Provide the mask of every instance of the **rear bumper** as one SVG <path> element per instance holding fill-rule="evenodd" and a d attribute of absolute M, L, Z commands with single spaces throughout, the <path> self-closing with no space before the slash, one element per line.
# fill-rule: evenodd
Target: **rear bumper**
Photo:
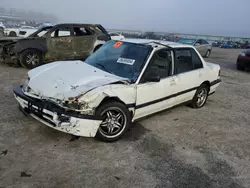
<path fill-rule="evenodd" d="M 210 83 L 210 88 L 209 95 L 213 95 L 220 84 L 221 83 L 221 79 L 220 78 Z"/>
<path fill-rule="evenodd" d="M 13 90 L 15 98 L 19 104 L 20 109 L 23 113 L 31 116 L 42 123 L 50 127 L 59 131 L 67 133 L 78 136 L 91 137 L 95 137 L 97 131 L 101 122 L 102 122 L 102 117 L 89 115 L 85 115 L 70 111 L 65 111 L 65 109 L 47 101 L 38 100 L 30 97 L 24 94 L 21 88 L 22 87 L 18 87 Z"/>

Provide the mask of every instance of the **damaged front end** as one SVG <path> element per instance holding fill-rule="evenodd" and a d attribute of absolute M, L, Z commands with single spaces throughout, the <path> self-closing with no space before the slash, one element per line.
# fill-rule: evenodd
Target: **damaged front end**
<path fill-rule="evenodd" d="M 50 99 L 47 99 L 35 97 L 30 97 L 33 95 L 23 91 L 28 89 L 23 86 L 13 89 L 14 95 L 20 106 L 21 111 L 25 114 L 29 114 L 34 118 L 46 125 L 54 129 L 77 136 L 95 137 L 97 131 L 103 119 L 101 116 L 95 116 L 93 109 L 89 108 L 86 104 L 81 103 L 77 104 L 75 100 L 61 101 L 54 101 Z"/>
<path fill-rule="evenodd" d="M 5 63 L 3 64 L 8 64 L 10 66 L 20 66 L 19 61 L 18 55 L 19 54 L 15 53 L 14 49 L 15 49 L 16 42 L 11 42 L 13 43 L 1 44 L 0 45 L 0 62 Z"/>

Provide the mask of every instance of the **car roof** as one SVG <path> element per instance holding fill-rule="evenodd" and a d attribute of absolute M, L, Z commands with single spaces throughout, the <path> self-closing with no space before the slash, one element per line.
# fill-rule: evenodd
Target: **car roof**
<path fill-rule="evenodd" d="M 122 40 L 121 41 L 133 43 L 140 44 L 149 44 L 153 46 L 154 47 L 156 47 L 152 45 L 157 45 L 162 44 L 164 47 L 164 45 L 168 46 L 172 48 L 182 48 L 189 47 L 193 48 L 193 46 L 185 44 L 178 43 L 169 41 L 158 40 L 150 39 L 129 39 L 127 38 Z"/>
<path fill-rule="evenodd" d="M 84 27 L 95 26 L 99 26 L 102 24 L 91 24 L 85 23 L 87 24 L 83 23 L 62 23 L 54 25 L 55 27 L 62 26 L 84 26 L 82 27 L 86 26 Z"/>

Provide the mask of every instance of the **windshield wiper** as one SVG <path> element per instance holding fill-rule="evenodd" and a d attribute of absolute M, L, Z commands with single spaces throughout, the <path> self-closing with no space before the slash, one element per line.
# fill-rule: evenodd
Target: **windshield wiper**
<path fill-rule="evenodd" d="M 103 69 L 105 71 L 109 73 L 114 74 L 106 68 L 103 64 L 97 63 L 95 64 L 97 65 Z"/>

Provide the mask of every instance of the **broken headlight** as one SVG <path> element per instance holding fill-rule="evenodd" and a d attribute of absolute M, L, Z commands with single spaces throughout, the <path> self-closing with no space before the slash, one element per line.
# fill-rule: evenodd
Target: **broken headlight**
<path fill-rule="evenodd" d="M 60 103 L 62 106 L 68 110 L 70 110 L 78 112 L 82 114 L 86 114 L 93 115 L 94 111 L 86 102 L 79 102 L 76 100 L 74 101 L 66 101 L 62 102 L 62 100 Z"/>
<path fill-rule="evenodd" d="M 90 108 L 89 107 L 87 103 L 83 102 L 79 102 L 76 100 L 74 101 L 66 101 L 64 104 L 65 107 L 68 108 L 78 110 L 82 110 Z"/>
<path fill-rule="evenodd" d="M 28 84 L 29 84 L 30 79 L 31 78 L 27 77 L 24 82 L 22 86 L 22 88 L 24 92 L 28 92 L 29 88 Z"/>

